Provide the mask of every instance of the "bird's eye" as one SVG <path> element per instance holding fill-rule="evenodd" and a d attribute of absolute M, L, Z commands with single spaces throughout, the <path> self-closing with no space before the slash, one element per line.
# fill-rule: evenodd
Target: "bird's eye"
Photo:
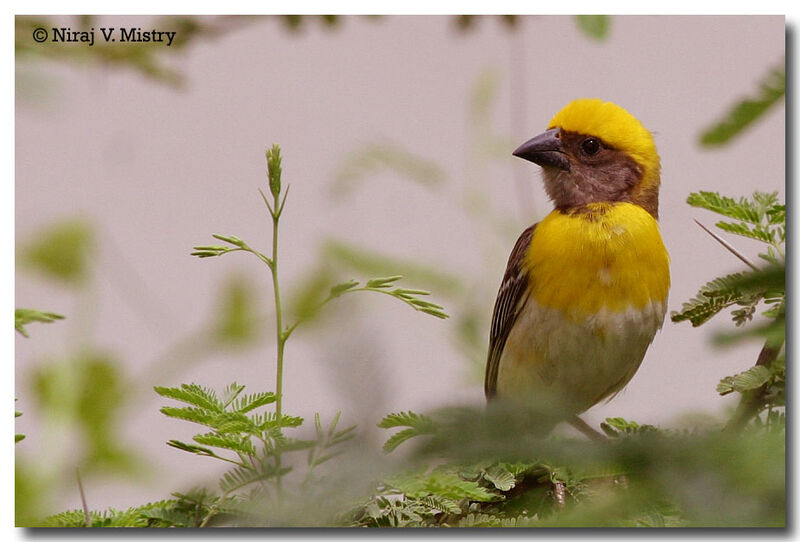
<path fill-rule="evenodd" d="M 593 155 L 597 153 L 600 149 L 600 143 L 598 139 L 590 137 L 586 139 L 581 143 L 581 147 L 584 153 L 588 155 Z"/>

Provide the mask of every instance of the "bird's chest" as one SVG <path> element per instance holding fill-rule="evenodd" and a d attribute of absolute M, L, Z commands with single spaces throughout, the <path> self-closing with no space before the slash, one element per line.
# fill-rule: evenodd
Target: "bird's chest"
<path fill-rule="evenodd" d="M 669 287 L 669 271 L 668 256 L 654 219 L 641 210 L 632 205 L 620 208 L 601 208 L 602 212 L 595 215 L 579 215 L 573 216 L 556 213 L 550 215 L 538 225 L 532 238 L 525 262 L 530 277 L 529 296 L 541 306 L 560 310 L 567 318 L 578 322 L 604 311 L 614 314 L 634 310 L 645 310 L 654 301 L 665 304 Z"/>

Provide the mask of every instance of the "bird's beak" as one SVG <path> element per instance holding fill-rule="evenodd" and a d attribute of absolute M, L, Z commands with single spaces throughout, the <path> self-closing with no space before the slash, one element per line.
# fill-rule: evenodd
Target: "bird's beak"
<path fill-rule="evenodd" d="M 533 138 L 519 146 L 512 154 L 516 156 L 535 163 L 543 167 L 554 167 L 568 172 L 570 168 L 570 163 L 567 156 L 564 152 L 563 144 L 560 138 L 560 128 L 553 128 Z"/>

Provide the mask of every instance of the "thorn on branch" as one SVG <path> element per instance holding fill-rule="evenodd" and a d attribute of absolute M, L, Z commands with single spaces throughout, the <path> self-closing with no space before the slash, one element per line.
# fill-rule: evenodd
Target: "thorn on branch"
<path fill-rule="evenodd" d="M 759 270 L 752 262 L 736 249 L 729 243 L 701 223 L 696 219 L 693 220 L 705 231 L 721 244 L 733 254 L 752 269 L 755 270 Z"/>

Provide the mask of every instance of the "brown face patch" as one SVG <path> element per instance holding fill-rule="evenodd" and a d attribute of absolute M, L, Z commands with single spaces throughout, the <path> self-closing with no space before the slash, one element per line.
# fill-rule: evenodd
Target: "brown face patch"
<path fill-rule="evenodd" d="M 636 190 L 643 178 L 643 170 L 635 161 L 624 153 L 607 145 L 599 138 L 571 132 L 561 131 L 560 136 L 563 146 L 563 152 L 569 157 L 570 171 L 565 171 L 554 168 L 544 168 L 544 177 L 545 189 L 557 208 L 561 210 L 575 210 L 589 203 L 604 202 L 630 202 L 641 206 L 657 219 L 658 188 L 644 192 Z"/>

